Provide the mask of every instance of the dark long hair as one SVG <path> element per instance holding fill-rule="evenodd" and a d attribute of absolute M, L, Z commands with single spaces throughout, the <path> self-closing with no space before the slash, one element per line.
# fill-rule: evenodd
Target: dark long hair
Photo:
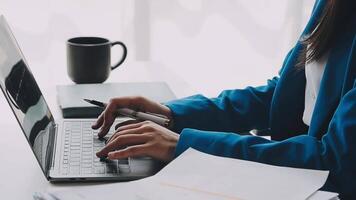
<path fill-rule="evenodd" d="M 348 0 L 327 0 L 326 4 L 322 12 L 322 14 L 319 20 L 311 34 L 302 37 L 300 41 L 303 46 L 302 50 L 300 53 L 299 60 L 297 66 L 298 67 L 304 68 L 305 64 L 310 62 L 319 60 L 331 47 L 337 33 L 338 26 L 340 25 L 340 21 L 343 17 L 342 13 L 340 13 L 343 2 Z"/>

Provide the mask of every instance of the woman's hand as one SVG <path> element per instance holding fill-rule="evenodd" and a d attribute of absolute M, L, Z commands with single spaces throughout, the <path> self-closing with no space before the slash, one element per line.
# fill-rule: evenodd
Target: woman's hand
<path fill-rule="evenodd" d="M 175 150 L 179 137 L 179 135 L 173 132 L 168 129 L 149 121 L 145 121 L 134 124 L 130 124 L 122 126 L 118 128 L 116 133 L 112 136 L 105 147 L 101 151 L 97 152 L 97 157 L 103 157 L 108 156 L 109 159 L 120 159 L 129 157 L 144 156 L 148 156 L 164 161 L 170 161 L 173 159 Z"/>
<path fill-rule="evenodd" d="M 140 96 L 135 97 L 127 97 L 117 98 L 111 99 L 105 109 L 96 122 L 92 127 L 94 129 L 100 129 L 98 133 L 98 137 L 104 137 L 108 132 L 114 121 L 116 117 L 116 110 L 120 108 L 129 108 L 137 111 L 154 113 L 163 115 L 172 120 L 171 111 L 168 107 Z M 123 122 L 125 123 L 119 124 L 119 126 L 127 124 L 127 122 Z M 130 120 L 129 123 L 133 123 Z"/>
<path fill-rule="evenodd" d="M 134 120 L 131 120 L 121 123 L 116 126 L 116 132 L 110 139 L 102 150 L 97 153 L 98 158 L 107 156 L 111 159 L 117 159 L 135 156 L 150 156 L 165 161 L 170 161 L 173 157 L 177 141 L 178 141 L 179 135 L 157 124 L 148 121 L 140 122 Z M 137 111 L 148 112 L 164 115 L 172 121 L 171 111 L 168 107 L 142 97 L 124 97 L 118 98 L 111 99 L 105 109 L 96 122 L 92 127 L 94 129 L 100 129 L 97 136 L 103 137 L 107 134 L 116 117 L 116 110 L 120 108 L 129 108 Z"/>

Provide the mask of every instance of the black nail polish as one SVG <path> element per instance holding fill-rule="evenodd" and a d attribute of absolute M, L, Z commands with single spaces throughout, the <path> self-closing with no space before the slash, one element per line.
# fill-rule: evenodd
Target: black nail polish
<path fill-rule="evenodd" d="M 109 162 L 109 160 L 107 156 L 102 156 L 104 157 L 100 157 L 100 162 Z"/>

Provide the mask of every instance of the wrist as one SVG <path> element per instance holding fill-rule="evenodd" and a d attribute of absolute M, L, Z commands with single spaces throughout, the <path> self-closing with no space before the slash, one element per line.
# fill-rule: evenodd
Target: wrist
<path fill-rule="evenodd" d="M 169 155 L 167 160 L 168 162 L 172 161 L 175 157 L 176 148 L 179 140 L 180 135 L 176 133 L 172 132 L 171 131 L 172 135 L 171 140 L 169 147 L 169 151 L 168 149 Z"/>

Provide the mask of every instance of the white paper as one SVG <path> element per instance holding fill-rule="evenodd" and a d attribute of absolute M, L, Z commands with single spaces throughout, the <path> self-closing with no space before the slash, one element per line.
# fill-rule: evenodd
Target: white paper
<path fill-rule="evenodd" d="M 168 199 L 173 200 L 177 199 L 182 200 L 198 199 L 211 200 L 223 199 L 238 200 L 257 200 L 264 199 L 283 200 L 287 199 L 292 200 L 298 200 L 307 199 L 325 183 L 328 175 L 328 171 L 309 170 L 274 166 L 253 162 L 235 159 L 219 157 L 206 154 L 193 149 L 189 149 L 153 177 L 127 183 L 117 183 L 98 186 L 89 186 L 72 190 L 52 192 L 58 199 L 65 200 L 80 200 L 84 199 L 91 200 L 102 199 L 109 200 L 120 199 L 151 200 Z"/>
<path fill-rule="evenodd" d="M 253 162 L 235 159 L 214 156 L 202 153 L 193 149 L 188 149 L 185 153 L 167 166 L 158 174 L 152 178 L 157 183 L 161 185 L 161 190 L 174 189 L 194 193 L 201 193 L 208 194 L 215 197 L 215 199 L 239 199 L 258 200 L 262 199 L 285 200 L 285 199 L 294 200 L 306 199 L 317 190 L 324 185 L 328 175 L 328 171 L 309 170 L 274 166 Z"/>

